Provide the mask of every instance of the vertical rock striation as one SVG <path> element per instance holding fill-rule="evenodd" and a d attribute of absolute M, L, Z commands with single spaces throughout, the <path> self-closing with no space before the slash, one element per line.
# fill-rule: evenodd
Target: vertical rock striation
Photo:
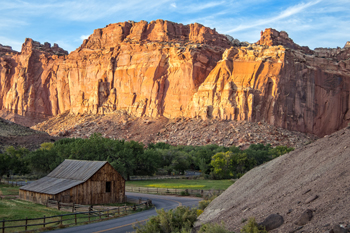
<path fill-rule="evenodd" d="M 320 135 L 328 134 L 343 127 L 350 121 L 349 104 L 349 66 L 350 49 L 347 45 L 342 49 L 310 49 L 296 44 L 289 38 L 287 33 L 269 29 L 262 32 L 261 39 L 255 44 L 241 43 L 211 29 L 198 24 L 184 25 L 162 20 L 116 23 L 96 30 L 79 48 L 69 54 L 56 45 L 52 47 L 47 42 L 43 45 L 30 39 L 26 40 L 20 53 L 13 51 L 8 47 L 0 45 L 0 109 L 24 116 L 30 116 L 42 119 L 69 111 L 74 114 L 82 113 L 105 114 L 121 110 L 138 117 L 146 116 L 153 117 L 164 116 L 168 118 L 182 117 L 195 117 L 255 121 L 264 121 L 270 124 L 288 129 Z"/>

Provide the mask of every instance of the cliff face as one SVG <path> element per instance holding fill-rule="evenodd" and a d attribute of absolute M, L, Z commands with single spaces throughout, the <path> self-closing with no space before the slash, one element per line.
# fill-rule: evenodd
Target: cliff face
<path fill-rule="evenodd" d="M 307 48 L 296 45 L 285 32 L 280 33 L 272 29 L 267 29 L 262 35 L 261 39 L 257 44 L 246 47 L 234 47 L 226 50 L 222 59 L 208 76 L 199 88 L 188 108 L 188 113 L 193 116 L 216 117 L 223 119 L 229 119 L 255 121 L 265 121 L 270 124 L 292 130 L 316 134 L 320 136 L 331 133 L 346 126 L 350 119 L 349 104 L 350 60 L 350 49 L 346 48 L 342 49 L 316 49 L 312 51 Z"/>
<path fill-rule="evenodd" d="M 169 118 L 182 117 L 196 117 L 256 121 L 265 121 L 270 124 L 294 130 L 321 135 L 330 133 L 346 125 L 350 119 L 349 106 L 349 64 L 350 48 L 338 49 L 318 49 L 314 51 L 295 44 L 286 33 L 268 29 L 263 33 L 258 43 L 244 47 L 233 45 L 227 37 L 199 24 L 184 25 L 161 20 L 149 22 L 142 21 L 111 24 L 102 29 L 97 29 L 79 48 L 68 55 L 56 45 L 52 47 L 47 43 L 43 45 L 28 38 L 19 53 L 0 47 L 0 109 L 21 115 L 45 118 L 65 112 L 78 113 L 104 114 L 122 110 L 137 117 L 146 116 L 152 117 L 163 116 Z"/>

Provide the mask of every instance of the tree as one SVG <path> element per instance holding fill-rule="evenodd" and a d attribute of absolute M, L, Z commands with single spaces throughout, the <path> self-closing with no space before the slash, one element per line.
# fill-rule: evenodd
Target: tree
<path fill-rule="evenodd" d="M 174 171 L 175 170 L 182 173 L 183 175 L 185 171 L 187 169 L 188 169 L 190 164 L 189 163 L 186 156 L 184 155 L 180 155 L 173 159 L 171 166 L 173 167 Z"/>
<path fill-rule="evenodd" d="M 29 168 L 33 171 L 40 174 L 45 175 L 52 171 L 55 168 L 61 163 L 62 163 L 64 159 L 56 154 L 58 152 L 53 149 L 47 150 L 49 149 L 38 149 L 38 150 L 30 152 L 26 159 L 29 165 Z"/>
<path fill-rule="evenodd" d="M 282 155 L 290 152 L 294 150 L 294 148 L 285 146 L 276 146 L 275 148 L 271 148 L 269 151 L 269 153 L 272 159 L 273 159 Z"/>
<path fill-rule="evenodd" d="M 26 174 L 30 172 L 29 168 L 28 170 L 28 165 L 25 159 L 24 158 L 27 154 L 29 151 L 25 148 L 20 148 L 16 149 L 12 146 L 11 146 L 7 148 L 6 148 L 5 152 L 6 153 L 0 154 L 0 182 L 3 175 L 10 175 L 10 173 L 15 174 Z"/>
<path fill-rule="evenodd" d="M 213 166 L 213 171 L 214 175 L 221 179 L 226 178 L 228 178 L 232 176 L 232 169 L 233 171 L 232 162 L 232 157 L 233 153 L 230 151 L 226 151 L 228 152 L 220 152 L 216 154 L 212 157 L 211 166 Z"/>

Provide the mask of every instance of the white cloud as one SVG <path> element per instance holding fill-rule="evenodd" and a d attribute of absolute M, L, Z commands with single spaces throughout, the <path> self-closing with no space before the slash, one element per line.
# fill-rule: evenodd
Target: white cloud
<path fill-rule="evenodd" d="M 80 37 L 81 41 L 86 40 L 84 39 L 88 39 L 89 35 L 81 35 Z"/>
<path fill-rule="evenodd" d="M 245 24 L 239 26 L 233 29 L 226 31 L 226 33 L 230 33 L 240 31 L 259 26 L 267 25 L 269 24 L 291 16 L 299 13 L 303 11 L 307 8 L 317 4 L 321 2 L 323 0 L 316 0 L 318 1 L 313 1 L 306 3 L 302 3 L 289 8 L 281 12 L 278 16 L 261 20 L 259 20 Z"/>
<path fill-rule="evenodd" d="M 170 3 L 171 7 L 176 8 L 177 8 L 177 7 L 176 3 L 172 3 L 171 5 Z"/>

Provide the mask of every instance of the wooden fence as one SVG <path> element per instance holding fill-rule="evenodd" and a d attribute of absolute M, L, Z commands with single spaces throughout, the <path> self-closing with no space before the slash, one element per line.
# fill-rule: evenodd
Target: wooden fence
<path fill-rule="evenodd" d="M 141 180 L 150 180 L 167 179 L 187 179 L 188 177 L 184 175 L 166 175 L 162 176 L 130 176 L 130 180 L 132 181 Z"/>
<path fill-rule="evenodd" d="M 185 195 L 199 195 L 204 196 L 219 195 L 226 190 L 205 190 L 189 189 L 185 189 L 165 188 L 159 188 L 139 187 L 130 187 L 126 186 L 125 191 L 128 192 L 148 193 L 153 194 L 166 194 Z"/>
<path fill-rule="evenodd" d="M 15 220 L 0 220 L 0 232 L 5 233 L 5 229 L 16 229 L 16 232 L 18 232 L 38 229 L 45 230 L 43 229 L 50 230 L 56 228 L 62 228 L 67 227 L 73 225 L 89 223 L 97 221 L 106 220 L 117 217 L 126 215 L 128 214 L 144 208 L 150 207 L 153 203 L 149 200 L 139 203 L 132 206 L 124 206 L 116 207 L 111 209 L 99 210 L 94 210 L 92 206 L 83 206 L 70 203 L 63 203 L 52 201 L 49 205 L 53 204 L 59 208 L 70 206 L 73 211 L 75 207 L 79 208 L 81 207 L 88 208 L 88 211 L 84 212 L 75 212 L 75 213 L 44 217 L 42 218 L 30 218 Z"/>

